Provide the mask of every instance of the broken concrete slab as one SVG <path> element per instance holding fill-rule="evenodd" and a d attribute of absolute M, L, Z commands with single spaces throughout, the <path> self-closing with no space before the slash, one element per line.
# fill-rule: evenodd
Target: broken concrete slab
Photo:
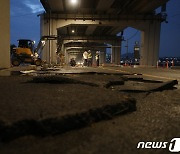
<path fill-rule="evenodd" d="M 178 81 L 176 80 L 174 80 L 166 82 L 152 81 L 153 80 L 148 81 L 150 80 L 144 80 L 144 84 L 142 79 L 139 83 L 139 81 L 126 81 L 124 85 L 125 86 L 118 86 L 118 87 L 116 86 L 112 87 L 113 89 L 118 90 L 124 92 L 135 93 L 150 92 L 154 92 L 167 90 L 171 90 L 175 88 L 174 86 L 178 84 Z"/>
<path fill-rule="evenodd" d="M 147 94 L 147 93 L 134 94 L 130 93 L 122 93 L 117 90 L 112 90 L 101 87 L 95 87 L 78 84 L 48 84 L 44 83 L 38 84 L 26 82 L 32 80 L 32 76 L 26 76 L 2 77 L 0 81 L 1 96 L 0 105 L 0 120 L 5 122 L 0 125 L 5 126 L 14 126 L 15 123 L 20 122 L 27 124 L 32 122 L 22 121 L 25 119 L 32 119 L 41 122 L 48 119 L 47 123 L 56 123 L 56 117 L 62 117 L 66 115 L 73 115 L 76 113 L 82 113 L 95 107 L 99 108 L 107 104 L 117 103 L 132 97 L 136 98 L 137 102 L 137 111 L 132 113 L 117 117 L 111 120 L 95 123 L 88 127 L 74 131 L 70 131 L 61 135 L 48 136 L 44 138 L 33 136 L 26 136 L 20 137 L 6 144 L 0 143 L 0 150 L 2 154 L 13 153 L 27 153 L 50 153 L 87 153 L 87 152 L 96 154 L 103 153 L 107 154 L 112 153 L 137 153 L 141 152 L 136 147 L 137 143 L 143 139 L 152 141 L 156 140 L 169 141 L 179 133 L 179 99 L 180 93 L 179 89 L 159 92 Z M 156 70 L 157 74 L 150 70 L 146 72 L 144 68 L 142 73 L 151 73 L 158 76 L 167 76 L 179 79 L 178 73 L 174 77 L 171 72 L 164 75 L 167 72 Z M 96 74 L 90 76 L 87 80 L 89 82 L 92 77 L 94 81 L 98 80 L 99 84 L 107 75 L 100 75 L 95 79 Z M 150 84 L 156 85 L 156 83 L 146 83 L 139 81 L 135 81 L 131 86 L 135 83 L 134 87 L 138 84 L 146 86 Z M 73 79 L 80 79 L 79 75 L 70 74 L 69 76 L 73 76 Z M 121 77 L 117 76 L 116 77 L 112 76 L 113 81 L 119 81 Z M 149 151 L 146 150 L 145 153 L 153 153 L 153 149 Z M 144 78 L 152 80 L 155 78 L 149 77 Z M 160 80 L 167 81 L 168 79 L 159 78 Z M 158 153 L 165 153 L 164 149 Z"/>
<path fill-rule="evenodd" d="M 123 76 L 123 80 L 128 81 L 134 81 L 146 83 L 164 83 L 162 81 L 152 80 L 147 80 L 145 79 L 141 76 L 136 76 L 132 75 L 134 76 L 130 75 L 132 76 Z"/>
<path fill-rule="evenodd" d="M 84 84 L 92 86 L 103 87 L 109 88 L 110 86 L 118 83 L 119 84 L 124 84 L 124 79 L 122 78 L 123 74 L 121 73 L 105 73 L 91 72 L 73 73 L 65 73 L 57 74 L 55 75 L 51 73 L 49 74 L 48 75 L 46 71 L 46 74 L 39 74 L 34 77 L 32 82 L 39 83 L 48 83 L 71 84 Z"/>
<path fill-rule="evenodd" d="M 109 88 L 116 85 L 124 85 L 125 82 L 120 80 L 118 81 L 110 81 L 106 84 L 104 86 L 105 88 Z"/>
<path fill-rule="evenodd" d="M 110 105 L 122 102 L 127 102 L 132 98 L 124 94 L 122 94 L 117 91 L 112 91 L 100 86 L 96 83 L 83 81 L 73 77 L 61 76 L 60 79 L 56 77 L 52 78 L 47 77 L 46 80 L 39 84 L 35 83 L 39 81 L 38 77 L 33 81 L 34 76 L 10 76 L 9 78 L 1 77 L 0 84 L 0 89 L 3 89 L 0 94 L 1 98 L 0 109 L 0 120 L 5 121 L 9 123 L 13 123 L 25 119 L 46 119 L 52 117 L 58 117 L 63 116 L 68 114 L 72 114 L 81 112 L 86 111 L 91 108 L 97 108 L 106 105 Z M 99 76 L 98 81 L 103 77 Z M 48 82 L 53 83 L 57 84 L 49 84 Z M 58 84 L 64 82 L 66 84 Z"/>
<path fill-rule="evenodd" d="M 174 86 L 178 84 L 178 81 L 177 80 L 173 80 L 171 81 L 166 82 L 162 83 L 159 87 L 149 90 L 152 91 L 160 91 L 172 89 L 174 88 Z"/>
<path fill-rule="evenodd" d="M 98 87 L 98 85 L 94 83 L 86 82 L 78 80 L 72 79 L 74 78 L 69 78 L 66 76 L 67 77 L 58 75 L 56 76 L 38 76 L 33 78 L 32 82 L 35 83 L 42 83 L 57 84 L 79 84 L 91 86 Z"/>
<path fill-rule="evenodd" d="M 25 120 L 19 121 L 11 125 L 4 125 L 6 124 L 1 122 L 0 129 L 0 141 L 3 142 L 7 142 L 11 141 L 20 137 L 32 135 L 34 136 L 45 137 L 51 135 L 55 135 L 62 134 L 69 131 L 80 129 L 84 127 L 86 127 L 94 123 L 106 120 L 108 120 L 120 115 L 131 112 L 136 111 L 136 101 L 133 99 L 126 102 L 118 103 L 116 104 L 103 106 L 98 108 L 90 109 L 87 111 L 81 113 L 77 113 L 72 115 L 67 115 L 60 117 L 56 117 L 42 120 L 38 121 L 33 119 L 31 120 Z"/>
<path fill-rule="evenodd" d="M 52 75 L 38 76 L 33 78 L 33 82 L 38 83 L 50 83 L 69 84 L 82 84 L 92 86 L 100 87 L 110 89 L 127 92 L 140 92 L 151 92 L 172 89 L 179 82 L 177 81 L 178 80 L 165 82 L 153 80 L 146 80 L 141 77 L 138 77 L 130 75 L 130 76 L 119 74 L 120 75 L 114 74 L 90 72 L 86 73 L 80 73 L 70 74 L 56 75 Z"/>

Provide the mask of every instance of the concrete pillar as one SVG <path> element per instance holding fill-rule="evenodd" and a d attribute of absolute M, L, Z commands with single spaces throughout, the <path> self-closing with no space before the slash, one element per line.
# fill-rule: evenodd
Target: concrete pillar
<path fill-rule="evenodd" d="M 0 37 L 1 35 L 0 40 L 0 68 L 9 68 L 10 66 L 10 1 L 8 0 L 0 0 Z"/>
<path fill-rule="evenodd" d="M 56 56 L 57 57 L 56 53 L 57 51 L 57 40 L 52 40 L 51 43 L 50 54 L 51 52 L 51 63 L 56 63 L 56 58 L 57 60 Z M 57 36 L 57 27 L 56 20 L 51 20 L 51 25 L 50 29 L 51 29 L 50 35 L 54 35 Z"/>
<path fill-rule="evenodd" d="M 61 50 L 60 52 L 65 55 L 65 47 L 64 43 L 62 43 Z"/>
<path fill-rule="evenodd" d="M 95 60 L 96 51 L 99 51 L 95 49 L 93 49 L 91 50 L 92 58 L 92 65 L 95 66 L 96 66 L 96 58 Z"/>
<path fill-rule="evenodd" d="M 156 66 L 159 56 L 160 37 L 161 22 L 159 21 L 153 21 L 148 23 L 144 31 L 141 32 L 141 54 L 140 65 L 151 66 Z"/>
<path fill-rule="evenodd" d="M 69 61 L 69 55 L 66 49 L 66 46 L 64 49 L 65 61 L 66 65 L 68 65 Z"/>
<path fill-rule="evenodd" d="M 105 64 L 106 62 L 106 48 L 102 49 L 101 48 L 100 55 L 100 64 Z"/>
<path fill-rule="evenodd" d="M 111 63 L 118 65 L 120 64 L 121 49 L 121 42 L 119 41 L 114 41 L 112 45 L 112 52 L 111 59 Z"/>
<path fill-rule="evenodd" d="M 47 41 L 42 53 L 42 59 L 46 61 L 48 63 L 56 63 L 57 59 L 56 53 L 57 45 L 57 40 L 49 40 Z M 40 23 L 41 27 L 41 36 L 57 36 L 57 27 L 56 20 L 52 19 L 44 19 L 44 17 L 45 16 L 41 15 Z"/>
<path fill-rule="evenodd" d="M 111 63 L 115 63 L 115 49 L 114 51 L 113 47 L 111 47 Z"/>
<path fill-rule="evenodd" d="M 40 33 L 41 37 L 44 36 L 48 36 L 50 32 L 49 29 L 49 20 L 43 18 L 45 17 L 42 15 L 40 17 Z M 41 58 L 48 63 L 50 62 L 50 51 L 49 53 L 50 45 L 50 41 L 46 41 L 46 44 L 43 49 L 42 53 L 42 57 Z"/>

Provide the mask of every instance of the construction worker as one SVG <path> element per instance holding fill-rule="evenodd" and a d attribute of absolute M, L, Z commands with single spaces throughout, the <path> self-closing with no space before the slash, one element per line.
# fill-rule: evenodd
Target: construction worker
<path fill-rule="evenodd" d="M 76 62 L 74 58 L 71 58 L 70 63 L 71 66 L 74 67 L 76 66 Z"/>
<path fill-rule="evenodd" d="M 88 53 L 86 50 L 83 54 L 84 64 L 84 66 L 87 66 Z"/>
<path fill-rule="evenodd" d="M 92 66 L 92 54 L 90 50 L 88 52 L 88 61 L 87 59 L 88 63 L 88 67 Z"/>
<path fill-rule="evenodd" d="M 99 64 L 99 51 L 96 51 L 95 60 L 96 58 L 96 65 L 98 68 Z"/>

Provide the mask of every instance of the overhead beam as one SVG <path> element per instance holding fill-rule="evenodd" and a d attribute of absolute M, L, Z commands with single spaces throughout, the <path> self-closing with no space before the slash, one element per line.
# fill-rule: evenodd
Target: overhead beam
<path fill-rule="evenodd" d="M 138 3 L 140 0 L 133 0 L 133 1 L 131 1 L 131 3 L 128 4 L 128 6 L 126 6 L 126 9 L 121 10 L 118 13 L 121 14 L 121 13 L 126 13 L 128 9 L 129 10 L 129 13 L 133 13 L 132 10 L 133 10 L 133 8 L 135 8 Z M 134 13 L 135 13 L 135 12 Z"/>
<path fill-rule="evenodd" d="M 51 5 L 51 10 L 57 11 L 60 12 L 64 11 L 64 7 L 63 0 L 57 0 L 59 1 L 55 0 L 50 0 L 48 1 L 49 5 L 50 7 Z"/>
<path fill-rule="evenodd" d="M 132 8 L 132 12 L 137 13 L 135 14 L 140 13 L 150 13 L 154 11 L 156 10 L 154 9 L 156 9 L 162 5 L 168 2 L 170 0 L 156 0 L 152 1 L 152 0 L 151 1 L 147 0 L 141 0 L 141 3 L 137 3 L 137 5 L 134 5 L 134 8 Z"/>
<path fill-rule="evenodd" d="M 116 0 L 100 0 L 97 6 L 96 10 L 99 11 L 107 11 L 111 6 L 114 2 Z"/>
<path fill-rule="evenodd" d="M 118 14 L 121 14 L 123 12 L 129 12 L 132 11 L 127 9 L 128 5 L 129 5 L 134 2 L 131 0 L 126 0 L 123 4 L 120 11 L 118 11 Z"/>
<path fill-rule="evenodd" d="M 72 43 L 94 43 L 95 41 L 99 43 L 104 43 L 104 40 L 65 40 L 61 41 L 65 44 Z"/>
<path fill-rule="evenodd" d="M 123 14 L 124 12 L 128 12 L 128 14 L 133 12 L 136 14 L 138 14 L 140 10 L 138 9 L 144 8 L 142 9 L 143 13 L 150 13 L 156 9 L 158 7 L 159 7 L 169 1 L 170 0 L 90 0 L 92 1 L 86 0 L 77 0 L 79 1 L 77 6 L 75 7 L 71 6 L 68 1 L 69 0 L 40 0 L 42 4 L 46 11 L 46 12 L 57 13 L 57 12 L 67 14 L 71 13 L 72 11 L 77 13 L 78 14 L 91 14 L 95 15 L 97 12 L 101 13 L 101 14 L 105 12 L 107 13 L 114 14 L 114 15 L 118 13 Z M 147 7 L 145 6 L 149 6 L 153 3 L 154 3 L 153 7 L 150 7 L 150 9 Z M 136 11 L 135 12 L 130 9 L 136 8 L 135 9 Z"/>
<path fill-rule="evenodd" d="M 66 7 L 65 0 L 62 0 L 62 4 L 64 11 L 65 13 L 66 11 Z"/>
<path fill-rule="evenodd" d="M 100 48 L 98 49 L 103 48 L 112 48 L 112 46 L 88 46 L 86 47 L 69 47 L 66 49 L 67 51 L 73 49 L 71 50 L 78 49 L 89 49 Z M 114 46 L 117 47 L 122 47 L 120 46 Z"/>
<path fill-rule="evenodd" d="M 105 41 L 110 40 L 120 40 L 120 42 L 122 38 L 117 36 L 61 36 L 61 39 L 64 40 L 78 40 L 76 41 L 83 40 L 94 40 L 96 43 L 98 39 L 98 41 L 101 40 L 107 40 Z"/>
<path fill-rule="evenodd" d="M 117 34 L 127 28 L 125 27 L 127 26 L 119 26 L 121 27 L 116 27 L 111 30 L 110 35 L 117 35 Z"/>
<path fill-rule="evenodd" d="M 106 47 L 108 46 L 103 43 L 91 42 L 71 42 L 69 43 L 64 44 L 66 48 L 67 47 L 73 47 L 86 46 L 101 46 Z"/>
<path fill-rule="evenodd" d="M 87 31 L 86 29 L 85 35 L 89 35 L 93 34 L 93 33 L 97 27 L 97 26 L 90 25 L 92 26 L 88 26 Z"/>
<path fill-rule="evenodd" d="M 71 49 L 83 49 L 85 47 L 66 47 L 66 49 L 67 51 Z"/>
<path fill-rule="evenodd" d="M 94 45 L 96 44 L 92 45 L 87 45 L 89 44 L 81 46 L 79 45 L 66 45 L 66 49 L 73 48 L 78 48 L 76 49 L 81 48 L 85 48 L 94 47 L 105 48 L 109 48 L 112 46 L 108 46 L 101 44 L 103 45 Z"/>
<path fill-rule="evenodd" d="M 51 14 L 44 13 L 46 14 L 42 14 L 44 18 L 45 19 L 49 19 L 49 18 L 58 20 L 57 19 L 66 21 L 69 20 L 73 20 L 75 21 L 80 20 L 85 22 L 89 20 L 94 21 L 94 22 L 97 21 L 103 22 L 104 20 L 111 21 L 116 20 L 114 21 L 118 21 L 127 20 L 125 21 L 132 20 L 160 20 L 161 18 L 161 16 L 157 15 L 151 15 L 144 17 L 145 16 L 141 14 L 137 15 L 133 14 L 132 16 L 132 14 L 116 15 L 108 15 L 106 14 L 102 15 L 94 14 L 96 15 L 88 14 L 84 15 L 86 14 L 54 14 L 54 13 L 50 15 Z M 87 22 L 86 24 L 88 24 Z M 101 24 L 100 22 L 99 24 Z"/>
<path fill-rule="evenodd" d="M 70 48 L 65 50 L 68 52 L 75 53 L 82 53 L 86 50 L 88 49 L 86 48 L 78 48 L 80 49 L 74 48 Z M 107 48 L 103 47 L 100 47 L 96 46 L 98 47 L 89 47 L 88 50 L 98 51 L 99 49 L 101 51 L 102 49 L 102 51 Z M 110 47 L 109 46 L 109 48 L 110 48 Z"/>
<path fill-rule="evenodd" d="M 161 5 L 167 2 L 169 0 L 160 0 L 156 1 L 151 1 L 151 3 L 149 3 L 143 7 L 141 8 L 140 9 L 140 13 L 142 13 L 146 11 L 149 12 L 152 10 L 154 10 Z"/>

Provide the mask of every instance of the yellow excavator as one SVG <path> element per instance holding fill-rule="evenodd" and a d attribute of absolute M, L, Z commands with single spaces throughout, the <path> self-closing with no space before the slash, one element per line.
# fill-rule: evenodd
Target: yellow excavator
<path fill-rule="evenodd" d="M 22 63 L 29 63 L 34 65 L 39 66 L 41 65 L 42 61 L 37 52 L 36 51 L 35 46 L 35 42 L 31 40 L 21 39 L 19 40 L 18 41 L 18 46 L 17 48 L 13 48 L 13 50 L 11 58 L 11 62 L 13 66 L 18 66 Z"/>
<path fill-rule="evenodd" d="M 57 36 L 42 36 L 40 40 L 36 48 L 35 46 L 35 42 L 31 40 L 23 39 L 18 40 L 18 46 L 17 48 L 13 48 L 13 51 L 11 57 L 11 62 L 13 66 L 18 66 L 22 63 L 29 63 L 34 65 L 39 66 L 42 64 L 42 61 L 40 57 L 42 50 L 44 47 L 46 43 L 46 41 L 51 40 L 57 40 Z"/>

